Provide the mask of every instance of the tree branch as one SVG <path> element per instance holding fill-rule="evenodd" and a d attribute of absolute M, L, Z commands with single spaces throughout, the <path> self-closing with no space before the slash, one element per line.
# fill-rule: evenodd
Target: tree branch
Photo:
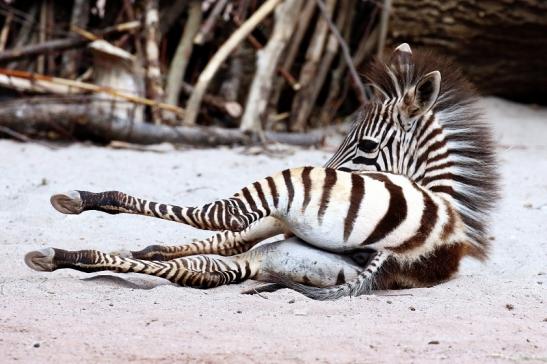
<path fill-rule="evenodd" d="M 221 65 L 230 54 L 252 31 L 260 22 L 270 14 L 282 0 L 268 0 L 238 29 L 234 32 L 226 42 L 222 45 L 209 62 L 201 74 L 186 107 L 186 112 L 184 122 L 185 125 L 193 125 L 195 124 L 203 96 L 211 80 Z"/>

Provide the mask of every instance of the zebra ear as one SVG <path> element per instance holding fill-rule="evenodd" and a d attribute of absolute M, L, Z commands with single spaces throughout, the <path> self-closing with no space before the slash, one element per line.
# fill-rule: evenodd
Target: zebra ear
<path fill-rule="evenodd" d="M 419 81 L 415 87 L 415 99 L 414 103 L 418 110 L 418 115 L 422 115 L 431 109 L 434 104 L 439 96 L 441 80 L 441 75 L 439 71 L 434 71 L 427 74 Z"/>
<path fill-rule="evenodd" d="M 399 105 L 399 114 L 403 129 L 407 131 L 410 130 L 415 120 L 419 117 L 423 115 L 431 109 L 435 103 L 439 95 L 440 89 L 441 76 L 439 71 L 433 71 L 422 77 L 415 86 L 409 89 L 405 94 Z"/>
<path fill-rule="evenodd" d="M 403 43 L 394 49 L 389 62 L 390 66 L 393 70 L 403 72 L 407 71 L 412 63 L 412 52 L 410 47 L 407 43 Z"/>

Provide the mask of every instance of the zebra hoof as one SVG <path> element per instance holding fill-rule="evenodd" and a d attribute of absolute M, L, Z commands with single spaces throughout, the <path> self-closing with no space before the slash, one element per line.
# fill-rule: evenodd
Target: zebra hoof
<path fill-rule="evenodd" d="M 53 262 L 55 251 L 53 248 L 48 248 L 40 250 L 30 252 L 25 255 L 25 262 L 27 266 L 36 271 L 46 272 L 50 272 L 55 270 L 55 266 Z"/>
<path fill-rule="evenodd" d="M 83 210 L 83 204 L 80 195 L 79 191 L 71 191 L 61 194 L 56 194 L 51 197 L 50 201 L 53 207 L 58 211 L 64 214 L 80 214 Z"/>

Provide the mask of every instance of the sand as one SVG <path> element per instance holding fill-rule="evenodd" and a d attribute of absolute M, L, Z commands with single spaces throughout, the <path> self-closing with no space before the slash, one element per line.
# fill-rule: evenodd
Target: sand
<path fill-rule="evenodd" d="M 547 110 L 489 98 L 482 101 L 494 126 L 503 181 L 503 199 L 493 217 L 491 258 L 485 265 L 466 259 L 457 278 L 432 288 L 385 292 L 330 302 L 315 302 L 289 290 L 257 296 L 240 295 L 240 290 L 257 284 L 253 281 L 206 291 L 178 287 L 157 278 L 139 275 L 89 274 L 66 270 L 43 274 L 28 269 L 22 260 L 25 252 L 49 246 L 70 249 L 94 248 L 104 250 L 141 248 L 154 243 L 184 243 L 210 234 L 170 222 L 145 217 L 91 212 L 77 216 L 59 215 L 49 204 L 49 195 L 75 188 L 94 191 L 116 189 L 146 198 L 182 204 L 199 203 L 226 196 L 255 179 L 290 166 L 324 163 L 331 151 L 297 150 L 286 158 L 246 155 L 243 148 L 168 150 L 162 153 L 122 150 L 77 144 L 54 150 L 0 139 L 0 362 L 38 363 L 59 362 L 215 362 L 236 363 L 259 362 L 318 362 L 363 363 L 426 362 L 547 362 Z"/>

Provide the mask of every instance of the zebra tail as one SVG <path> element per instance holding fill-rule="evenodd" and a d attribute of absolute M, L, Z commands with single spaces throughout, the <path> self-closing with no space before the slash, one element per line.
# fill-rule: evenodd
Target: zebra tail
<path fill-rule="evenodd" d="M 321 301 L 334 300 L 348 296 L 358 296 L 370 293 L 374 286 L 374 277 L 381 267 L 383 263 L 389 256 L 386 252 L 378 252 L 375 256 L 359 274 L 356 278 L 343 284 L 329 287 L 315 287 L 295 282 L 286 276 L 273 272 L 268 272 L 268 277 L 271 282 L 294 290 L 312 299 Z"/>

